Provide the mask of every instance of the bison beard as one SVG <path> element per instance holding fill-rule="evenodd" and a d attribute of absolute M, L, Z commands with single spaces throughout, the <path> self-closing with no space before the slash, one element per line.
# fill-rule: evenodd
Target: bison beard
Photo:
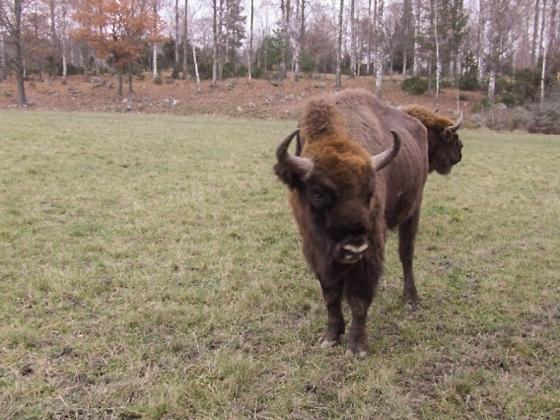
<path fill-rule="evenodd" d="M 367 350 L 366 327 L 367 312 L 382 272 L 386 233 L 388 229 L 399 228 L 399 252 L 404 274 L 404 298 L 414 305 L 418 299 L 412 265 L 415 238 L 418 225 L 423 188 L 428 172 L 428 146 L 426 129 L 418 120 L 381 102 L 371 94 L 362 90 L 347 90 L 333 96 L 310 100 L 300 121 L 300 128 L 288 136 L 277 149 L 276 175 L 290 188 L 290 202 L 302 239 L 304 256 L 320 282 L 328 316 L 327 326 L 322 338 L 321 347 L 329 347 L 339 342 L 345 328 L 341 305 L 342 297 L 346 297 L 351 310 L 352 320 L 348 337 L 348 350 L 355 355 L 364 356 Z M 287 152 L 290 142 L 298 136 L 298 152 L 295 156 Z"/>

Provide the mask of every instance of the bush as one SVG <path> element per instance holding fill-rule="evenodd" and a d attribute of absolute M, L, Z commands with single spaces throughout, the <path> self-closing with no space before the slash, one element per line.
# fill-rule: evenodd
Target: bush
<path fill-rule="evenodd" d="M 472 91 L 478 90 L 480 87 L 480 85 L 476 75 L 468 74 L 464 74 L 466 75 L 461 76 L 459 80 L 459 87 L 461 90 Z"/>
<path fill-rule="evenodd" d="M 557 134 L 560 134 L 560 102 L 549 102 L 533 109 L 532 115 L 528 125 L 528 131 L 532 133 Z"/>
<path fill-rule="evenodd" d="M 158 73 L 154 79 L 153 81 L 155 83 L 153 84 L 160 85 L 162 84 L 162 79 L 160 74 Z"/>
<path fill-rule="evenodd" d="M 505 104 L 508 108 L 512 108 L 518 104 L 520 104 L 524 101 L 520 100 L 519 96 L 511 92 L 505 92 L 498 96 L 498 102 Z"/>
<path fill-rule="evenodd" d="M 490 108 L 490 102 L 488 98 L 487 97 L 483 97 L 480 101 L 474 102 L 470 110 L 474 113 L 478 113 L 486 109 Z"/>
<path fill-rule="evenodd" d="M 420 95 L 425 93 L 428 89 L 428 81 L 423 78 L 415 76 L 404 80 L 401 85 L 401 87 L 405 92 L 416 95 Z"/>

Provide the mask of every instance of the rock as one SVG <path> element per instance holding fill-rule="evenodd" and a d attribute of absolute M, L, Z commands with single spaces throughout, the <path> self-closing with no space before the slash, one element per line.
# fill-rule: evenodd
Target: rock
<path fill-rule="evenodd" d="M 270 84 L 276 87 L 280 87 L 282 84 L 279 80 L 275 79 L 271 79 L 273 80 L 270 80 Z"/>
<path fill-rule="evenodd" d="M 494 105 L 494 108 L 497 110 L 502 111 L 507 109 L 507 106 L 503 103 L 498 103 Z"/>
<path fill-rule="evenodd" d="M 265 102 L 268 104 L 270 104 L 274 102 L 274 97 L 270 95 L 267 95 L 265 98 Z"/>
<path fill-rule="evenodd" d="M 237 111 L 241 113 L 242 111 L 243 113 L 243 108 L 240 106 L 238 106 L 237 109 Z"/>

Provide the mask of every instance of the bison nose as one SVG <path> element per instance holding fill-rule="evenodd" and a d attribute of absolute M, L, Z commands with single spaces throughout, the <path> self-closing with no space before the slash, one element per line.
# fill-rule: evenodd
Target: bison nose
<path fill-rule="evenodd" d="M 365 239 L 359 239 L 346 242 L 340 246 L 339 259 L 342 263 L 350 264 L 355 262 L 361 259 L 365 251 L 368 249 L 369 245 Z"/>
<path fill-rule="evenodd" d="M 364 241 L 357 245 L 350 243 L 347 244 L 342 247 L 343 250 L 350 252 L 354 254 L 360 254 L 364 252 L 368 247 L 368 243 Z"/>

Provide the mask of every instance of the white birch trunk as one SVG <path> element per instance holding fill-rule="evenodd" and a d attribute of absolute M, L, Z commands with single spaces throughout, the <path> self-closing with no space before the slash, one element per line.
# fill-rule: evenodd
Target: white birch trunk
<path fill-rule="evenodd" d="M 540 102 L 541 106 L 544 102 L 545 94 L 545 88 L 546 66 L 547 58 L 548 46 L 548 42 L 545 42 L 544 45 L 543 57 L 542 62 L 541 83 L 540 84 Z"/>
<path fill-rule="evenodd" d="M 343 14 L 344 0 L 340 0 L 339 20 L 338 25 L 338 31 L 336 64 L 336 76 L 335 87 L 340 90 L 341 87 L 341 57 L 342 35 L 342 28 Z"/>
<path fill-rule="evenodd" d="M 185 0 L 184 7 L 183 35 L 183 77 L 186 81 L 188 78 L 188 59 L 187 55 L 188 49 L 188 0 Z"/>
<path fill-rule="evenodd" d="M 175 42 L 174 55 L 175 69 L 178 70 L 179 66 L 179 43 L 180 39 L 179 32 L 179 0 L 175 0 Z"/>
<path fill-rule="evenodd" d="M 413 76 L 418 76 L 419 72 L 419 66 L 420 56 L 419 58 L 420 50 L 420 46 L 418 40 L 420 30 L 421 10 L 420 4 L 420 0 L 415 0 L 414 6 L 415 10 L 414 17 L 415 17 L 414 32 L 414 36 L 413 59 Z"/>
<path fill-rule="evenodd" d="M 248 61 L 248 80 L 251 81 L 252 79 L 252 72 L 253 50 L 253 34 L 254 12 L 254 0 L 250 0 L 250 36 L 249 40 Z"/>
<path fill-rule="evenodd" d="M 0 81 L 1 81 L 5 80 L 7 76 L 6 59 L 5 47 L 4 32 L 0 30 Z"/>
<path fill-rule="evenodd" d="M 435 38 L 436 58 L 436 81 L 435 100 L 437 105 L 439 105 L 439 94 L 441 71 L 441 65 L 439 45 L 438 26 L 438 5 L 437 0 L 434 0 L 434 34 Z"/>
<path fill-rule="evenodd" d="M 218 36 L 217 31 L 218 30 L 217 25 L 217 0 L 213 0 L 212 5 L 213 3 L 213 39 L 212 72 L 212 80 L 211 85 L 214 86 L 216 85 L 218 68 L 217 47 L 218 40 L 217 37 Z"/>
<path fill-rule="evenodd" d="M 351 0 L 350 22 L 351 30 L 351 73 L 352 77 L 356 76 L 356 39 L 355 16 L 355 0 Z"/>
<path fill-rule="evenodd" d="M 478 63 L 478 80 L 482 80 L 484 73 L 484 64 L 483 59 L 485 39 L 485 25 L 483 9 L 483 0 L 479 0 L 479 17 L 478 40 L 479 43 L 478 48 L 478 55 L 477 59 Z"/>
<path fill-rule="evenodd" d="M 367 55 L 366 74 L 368 75 L 370 74 L 371 58 L 371 50 L 372 52 L 371 43 L 371 0 L 369 0 L 368 3 L 368 14 L 367 23 L 368 21 L 367 30 Z"/>
<path fill-rule="evenodd" d="M 152 49 L 152 56 L 153 54 L 152 61 L 153 73 L 153 77 L 154 81 L 157 77 L 158 75 L 158 65 L 157 50 L 157 46 L 156 42 L 153 42 Z"/>
<path fill-rule="evenodd" d="M 488 94 L 488 98 L 490 102 L 494 101 L 496 82 L 496 72 L 495 67 L 496 66 L 492 65 L 492 69 L 489 76 Z"/>
<path fill-rule="evenodd" d="M 196 52 L 194 42 L 192 45 L 193 58 L 195 73 L 196 80 L 197 86 L 197 92 L 201 93 L 200 92 L 201 90 L 200 87 L 200 79 L 199 75 L 198 66 L 196 55 Z"/>
<path fill-rule="evenodd" d="M 382 25 L 380 24 L 383 20 L 383 0 L 379 0 L 377 5 L 379 8 L 376 14 L 376 23 L 375 30 L 376 36 L 375 55 L 376 77 L 375 90 L 375 94 L 380 98 L 382 94 L 382 82 L 384 70 L 383 59 L 383 49 L 380 43 L 380 29 Z"/>

